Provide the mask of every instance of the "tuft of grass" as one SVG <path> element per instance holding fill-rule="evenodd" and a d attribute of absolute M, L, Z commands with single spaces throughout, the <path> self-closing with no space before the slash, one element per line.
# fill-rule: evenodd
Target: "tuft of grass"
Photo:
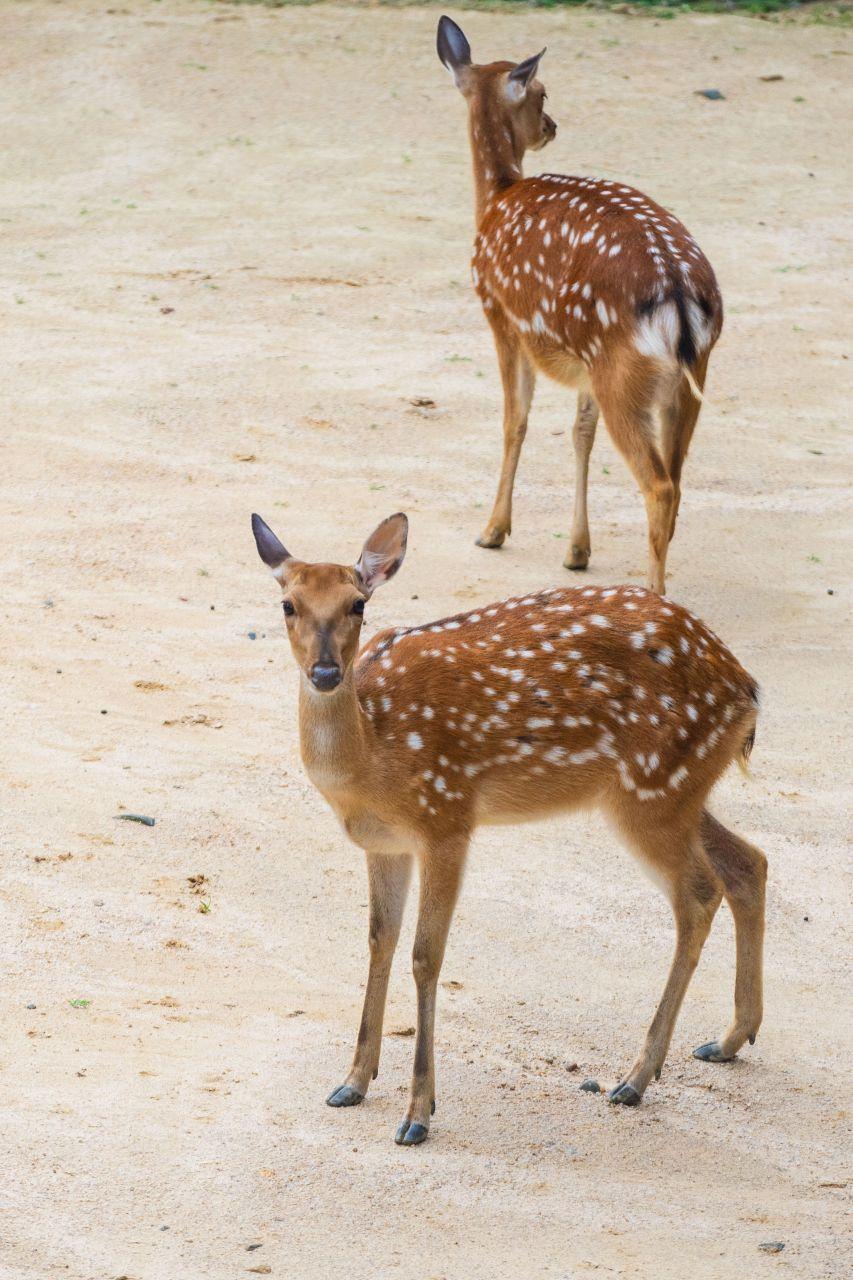
<path fill-rule="evenodd" d="M 844 2 L 826 4 L 800 0 L 629 0 L 628 4 L 620 0 L 528 0 L 529 6 L 546 8 L 583 7 L 601 10 L 615 8 L 629 15 L 648 13 L 656 17 L 672 18 L 681 13 L 733 13 L 751 15 L 781 14 L 802 12 L 808 6 L 820 10 L 839 11 L 844 9 Z M 501 7 L 499 3 L 490 2 L 487 7 L 496 8 Z M 486 7 L 478 3 L 475 7 Z"/>
<path fill-rule="evenodd" d="M 92 1001 L 88 999 L 81 999 L 72 999 L 68 1001 L 71 1008 L 80 1008 L 84 1009 L 89 1007 Z"/>
<path fill-rule="evenodd" d="M 853 20 L 853 13 L 847 0 L 631 0 L 627 3 L 623 0 L 458 0 L 457 9 L 518 12 L 534 8 L 553 9 L 582 7 L 593 11 L 615 9 L 626 16 L 650 16 L 656 19 L 672 19 L 681 14 L 698 13 L 720 13 L 773 18 L 777 15 L 805 18 L 806 22 L 833 25 L 849 26 Z M 251 5 L 273 9 L 312 5 L 318 0 L 227 0 L 232 5 Z M 381 7 L 412 7 L 423 4 L 425 0 L 373 0 Z"/>

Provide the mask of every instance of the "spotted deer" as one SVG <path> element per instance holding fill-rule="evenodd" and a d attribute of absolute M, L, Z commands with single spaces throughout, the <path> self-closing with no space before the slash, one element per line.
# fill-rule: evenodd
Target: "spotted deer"
<path fill-rule="evenodd" d="M 696 1058 L 725 1062 L 757 1034 L 762 1015 L 762 950 L 766 861 L 761 852 L 725 828 L 705 807 L 710 788 L 733 760 L 747 760 L 753 741 L 757 710 L 757 685 L 721 641 L 689 611 L 637 586 L 544 589 L 437 621 L 381 631 L 361 647 L 365 608 L 376 588 L 397 572 L 406 551 L 407 519 L 400 513 L 384 521 L 367 540 L 355 566 L 298 561 L 256 514 L 252 519 L 257 549 L 281 586 L 286 627 L 299 672 L 299 728 L 303 765 L 352 841 L 366 852 L 369 889 L 369 973 L 354 1057 L 347 1078 L 326 1099 L 333 1108 L 359 1104 L 378 1071 L 386 991 L 414 860 L 420 865 L 420 900 L 413 956 L 417 1001 L 417 1032 L 409 1103 L 395 1140 L 409 1146 L 426 1139 L 435 1103 L 434 1026 L 439 973 L 472 833 L 481 824 L 516 823 L 583 806 L 601 809 L 668 897 L 675 917 L 676 947 L 669 978 L 639 1057 L 608 1096 L 613 1104 L 636 1105 L 653 1076 L 659 1078 L 682 999 L 723 895 L 734 914 L 737 959 L 734 1019 L 726 1033 L 694 1050 Z"/>
<path fill-rule="evenodd" d="M 538 370 L 579 391 L 573 434 L 576 466 L 574 510 L 567 569 L 586 569 L 591 549 L 587 510 L 588 467 L 600 409 L 610 434 L 641 489 L 647 509 L 649 548 L 648 587 L 664 593 L 666 556 L 679 509 L 682 468 L 698 416 L 710 353 L 722 329 L 722 303 L 714 272 L 691 235 L 676 218 L 639 191 L 615 181 L 547 174 L 524 179 L 521 166 L 526 150 L 540 150 L 556 136 L 556 123 L 545 111 L 546 90 L 536 77 L 542 52 L 524 61 L 473 65 L 469 43 L 457 24 L 443 16 L 438 25 L 437 52 L 467 102 L 474 175 L 477 232 L 472 260 L 472 278 L 494 338 L 504 395 L 503 460 L 495 505 L 478 545 L 498 549 L 511 532 L 512 491 Z"/>

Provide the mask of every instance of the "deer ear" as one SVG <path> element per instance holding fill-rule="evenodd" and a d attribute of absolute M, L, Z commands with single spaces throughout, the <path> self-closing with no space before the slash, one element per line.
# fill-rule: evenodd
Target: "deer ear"
<path fill-rule="evenodd" d="M 355 569 L 364 590 L 371 595 L 375 589 L 394 575 L 402 564 L 406 551 L 408 528 L 408 520 L 404 514 L 398 513 L 384 520 L 366 541 Z"/>
<path fill-rule="evenodd" d="M 292 556 L 261 517 L 256 514 L 252 514 L 252 528 L 258 552 L 262 560 L 272 571 L 280 581 L 281 577 L 280 569 Z"/>
<path fill-rule="evenodd" d="M 471 65 L 471 50 L 467 39 L 459 26 L 448 17 L 442 16 L 439 20 L 436 45 L 439 58 L 445 67 L 453 76 L 457 87 L 464 91 L 464 84 L 467 80 L 467 70 Z"/>
<path fill-rule="evenodd" d="M 518 64 L 508 75 L 506 90 L 507 97 L 512 101 L 517 103 L 523 100 L 532 81 L 535 77 L 538 70 L 539 62 L 546 51 L 544 47 L 541 52 Z"/>

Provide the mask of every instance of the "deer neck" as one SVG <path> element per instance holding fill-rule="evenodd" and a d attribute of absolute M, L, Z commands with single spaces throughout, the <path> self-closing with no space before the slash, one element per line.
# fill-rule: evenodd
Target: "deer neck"
<path fill-rule="evenodd" d="M 310 778 L 324 794 L 335 794 L 348 790 L 356 780 L 362 783 L 370 754 L 367 748 L 367 721 L 357 699 L 354 675 L 350 668 L 337 690 L 330 694 L 322 694 L 314 690 L 305 676 L 301 677 L 299 699 L 300 746 L 303 761 Z"/>
<path fill-rule="evenodd" d="M 522 178 L 522 153 L 518 152 L 510 128 L 497 105 L 483 95 L 471 100 L 469 111 L 469 137 L 472 155 L 475 191 L 475 218 L 479 228 L 488 202 L 495 193 L 508 187 Z"/>

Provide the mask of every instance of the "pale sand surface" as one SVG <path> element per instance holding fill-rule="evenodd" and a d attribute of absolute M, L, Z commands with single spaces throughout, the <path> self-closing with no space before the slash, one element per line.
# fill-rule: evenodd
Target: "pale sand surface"
<path fill-rule="evenodd" d="M 578 1091 L 585 1075 L 611 1085 L 632 1060 L 663 984 L 673 941 L 668 907 L 595 817 L 478 834 L 445 963 L 438 1030 L 438 1110 L 427 1146 L 402 1152 L 391 1143 L 407 1091 L 412 1039 L 388 1035 L 380 1076 L 361 1109 L 336 1113 L 322 1101 L 348 1067 L 366 969 L 366 885 L 361 861 L 299 769 L 294 709 L 296 686 L 273 585 L 255 556 L 248 513 L 257 508 L 298 555 L 348 560 L 380 517 L 402 507 L 412 518 L 409 560 L 368 611 L 370 628 L 434 617 L 530 588 L 562 583 L 570 504 L 572 398 L 554 385 L 540 385 L 518 483 L 514 535 L 500 554 L 473 547 L 493 496 L 499 450 L 499 393 L 491 340 L 466 276 L 473 217 L 463 105 L 433 54 L 436 10 L 221 8 L 192 3 L 37 3 L 2 6 L 4 407 L 2 501 L 3 796 L 0 1269 L 4 1280 L 231 1280 L 261 1266 L 277 1277 L 839 1277 L 850 1272 L 844 1213 L 850 1132 L 849 881 L 845 881 L 849 698 L 849 197 L 850 38 L 840 29 L 695 15 L 664 23 L 576 11 L 464 15 L 476 55 L 522 57 L 548 44 L 543 73 L 560 136 L 529 168 L 615 176 L 640 186 L 684 218 L 718 270 L 728 314 L 687 470 L 681 522 L 670 558 L 670 590 L 717 629 L 760 681 L 765 695 L 750 781 L 727 777 L 714 807 L 770 856 L 765 1023 L 755 1046 L 727 1068 L 696 1063 L 688 1051 L 726 1025 L 733 991 L 732 919 L 721 910 L 681 1016 L 663 1077 L 635 1112 Z M 641 581 L 645 560 L 643 503 L 602 429 L 591 468 L 592 582 Z M 387 1030 L 401 1032 L 414 1021 L 410 910 L 391 989 Z M 120 807 L 157 816 L 153 829 L 113 821 Z M 705 86 L 724 90 L 724 103 L 694 97 Z"/>

